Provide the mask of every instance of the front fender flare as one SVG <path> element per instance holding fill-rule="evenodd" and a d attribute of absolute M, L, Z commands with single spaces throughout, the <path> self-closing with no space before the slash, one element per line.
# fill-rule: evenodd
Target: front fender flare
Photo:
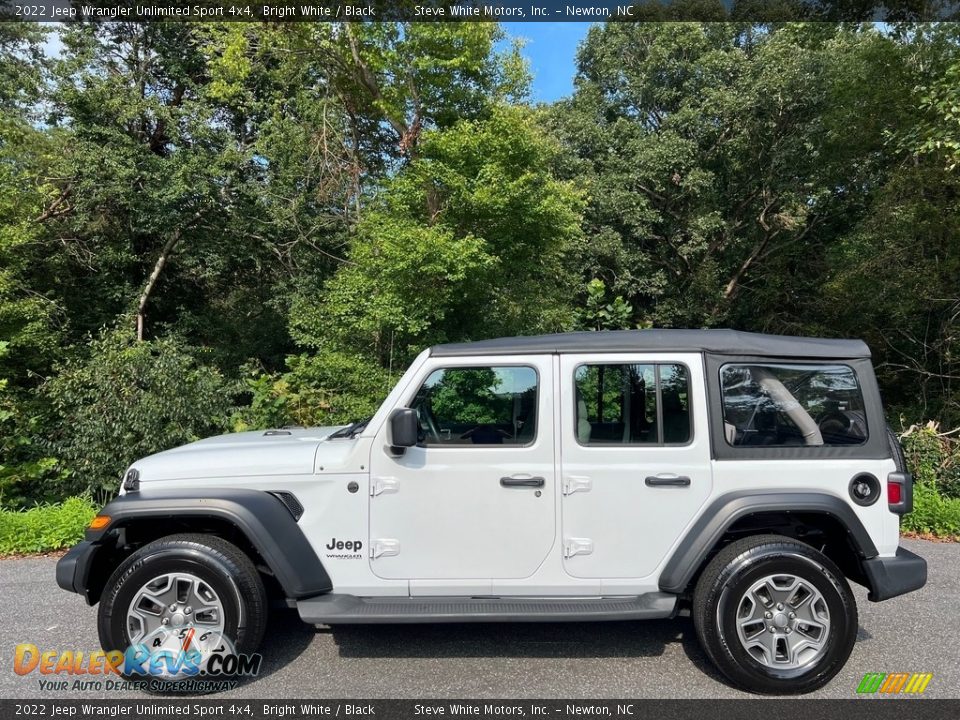
<path fill-rule="evenodd" d="M 659 577 L 659 587 L 662 592 L 681 593 L 686 589 L 710 552 L 728 529 L 737 521 L 747 516 L 765 512 L 804 513 L 817 513 L 829 515 L 840 521 L 862 560 L 876 557 L 878 552 L 869 534 L 851 506 L 836 496 L 818 492 L 794 492 L 749 490 L 727 493 L 715 499 L 692 525 L 674 551 Z"/>
<path fill-rule="evenodd" d="M 148 494 L 132 493 L 121 496 L 110 502 L 99 514 L 110 516 L 110 525 L 100 530 L 87 530 L 86 540 L 94 544 L 101 542 L 113 530 L 128 527 L 134 523 L 161 522 L 185 518 L 214 518 L 228 522 L 239 530 L 257 551 L 273 573 L 288 597 L 300 599 L 332 591 L 332 583 L 321 561 L 294 518 L 279 499 L 265 491 L 226 488 L 213 490 L 171 490 L 153 491 Z"/>

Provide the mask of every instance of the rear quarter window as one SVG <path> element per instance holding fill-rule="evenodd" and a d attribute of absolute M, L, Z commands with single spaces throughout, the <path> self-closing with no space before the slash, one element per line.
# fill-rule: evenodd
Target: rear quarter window
<path fill-rule="evenodd" d="M 863 395 L 856 373 L 850 366 L 841 364 L 786 364 L 744 363 L 723 365 L 720 369 L 724 427 L 724 436 L 728 444 L 735 447 L 792 446 L 840 446 L 863 445 L 869 437 Z"/>

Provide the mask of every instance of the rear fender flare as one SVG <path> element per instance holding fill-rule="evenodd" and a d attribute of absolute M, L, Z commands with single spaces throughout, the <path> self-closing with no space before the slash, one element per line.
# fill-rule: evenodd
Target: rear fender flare
<path fill-rule="evenodd" d="M 737 521 L 750 515 L 768 512 L 825 514 L 838 520 L 846 530 L 852 545 L 859 554 L 858 561 L 876 557 L 878 552 L 869 534 L 851 506 L 837 496 L 815 492 L 791 492 L 750 490 L 727 493 L 715 499 L 691 526 L 670 557 L 659 578 L 659 587 L 662 592 L 683 593 L 707 557 L 727 530 Z"/>

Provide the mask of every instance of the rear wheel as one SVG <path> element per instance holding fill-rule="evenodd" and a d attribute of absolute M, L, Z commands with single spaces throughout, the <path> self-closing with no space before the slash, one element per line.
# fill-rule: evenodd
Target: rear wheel
<path fill-rule="evenodd" d="M 108 582 L 99 607 L 98 630 L 102 647 L 106 650 L 138 649 L 142 672 L 131 672 L 132 666 L 125 662 L 123 675 L 136 680 L 165 679 L 164 688 L 176 693 L 175 683 L 219 669 L 208 665 L 214 654 L 253 653 L 262 641 L 267 617 L 267 598 L 259 574 L 248 557 L 234 545 L 218 537 L 200 534 L 173 535 L 150 543 L 131 555 L 117 568 Z"/>
<path fill-rule="evenodd" d="M 748 691 L 767 694 L 800 694 L 819 689 L 837 674 L 851 653 L 856 637 L 858 622 L 855 600 L 842 574 L 830 560 L 810 546 L 792 539 L 774 535 L 747 538 L 727 546 L 709 563 L 699 580 L 694 593 L 693 618 L 699 639 L 710 659 L 731 682 Z"/>

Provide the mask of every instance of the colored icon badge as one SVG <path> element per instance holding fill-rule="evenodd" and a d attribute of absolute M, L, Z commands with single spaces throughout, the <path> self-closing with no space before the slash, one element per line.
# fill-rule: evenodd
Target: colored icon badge
<path fill-rule="evenodd" d="M 919 694 L 923 693 L 933 678 L 933 673 L 866 673 L 856 690 L 857 694 Z"/>

